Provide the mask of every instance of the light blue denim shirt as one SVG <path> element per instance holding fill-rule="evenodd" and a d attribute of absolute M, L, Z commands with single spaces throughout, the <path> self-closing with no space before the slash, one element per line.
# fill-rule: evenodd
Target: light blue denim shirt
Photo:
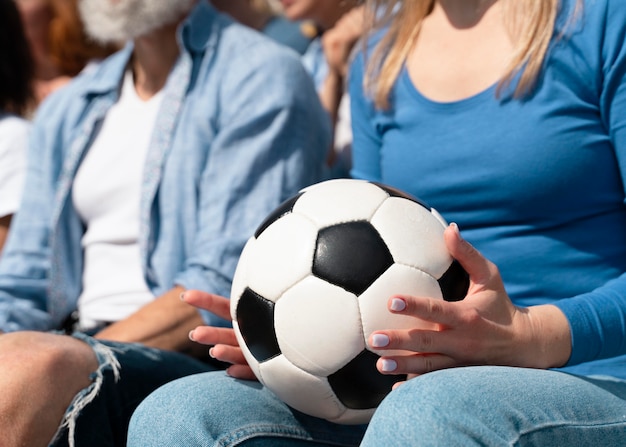
<path fill-rule="evenodd" d="M 229 296 L 231 279 L 242 247 L 259 223 L 274 207 L 303 187 L 321 179 L 324 156 L 330 143 L 330 123 L 318 100 L 315 89 L 296 54 L 219 14 L 203 0 L 179 28 L 180 56 L 167 81 L 144 172 L 140 216 L 140 244 L 145 280 L 156 297 L 177 285 Z M 120 83 L 132 52 L 131 44 L 53 96 L 41 106 L 34 123 L 24 197 L 0 263 L 0 330 L 9 331 L 28 329 L 46 330 L 57 328 L 76 307 L 82 284 L 83 254 L 80 240 L 85 230 L 70 199 L 73 178 L 108 109 L 117 101 Z M 207 312 L 203 315 L 208 324 L 227 324 Z"/>
<path fill-rule="evenodd" d="M 328 74 L 328 66 L 321 41 L 321 37 L 317 37 L 311 41 L 303 55 L 301 56 L 303 65 L 313 80 L 316 90 L 320 91 Z"/>

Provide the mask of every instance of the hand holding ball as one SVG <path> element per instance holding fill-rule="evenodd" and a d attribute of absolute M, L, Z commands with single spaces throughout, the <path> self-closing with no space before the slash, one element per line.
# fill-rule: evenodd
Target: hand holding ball
<path fill-rule="evenodd" d="M 409 317 L 390 313 L 387 309 L 387 299 L 396 294 L 427 296 L 453 301 L 464 299 L 468 286 L 468 275 L 449 254 L 443 241 L 443 232 L 447 224 L 437 212 L 420 201 L 392 188 L 364 181 L 343 179 L 327 181 L 309 187 L 284 203 L 265 220 L 243 250 L 234 278 L 231 295 L 231 312 L 234 329 L 245 356 L 260 382 L 290 406 L 305 413 L 340 423 L 354 424 L 367 422 L 378 405 L 396 382 L 406 377 L 379 374 L 375 365 L 378 355 L 367 347 L 367 338 L 373 331 L 394 328 L 428 327 L 428 323 Z"/>

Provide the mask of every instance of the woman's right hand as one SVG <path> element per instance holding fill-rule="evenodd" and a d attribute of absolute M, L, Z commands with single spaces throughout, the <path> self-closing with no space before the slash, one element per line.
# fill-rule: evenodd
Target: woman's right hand
<path fill-rule="evenodd" d="M 396 296 L 391 298 L 388 305 L 390 312 L 410 316 L 433 323 L 436 329 L 390 330 L 377 331 L 369 337 L 370 346 L 376 349 L 405 351 L 404 355 L 384 356 L 377 362 L 381 373 L 418 375 L 441 369 L 472 365 L 495 365 L 537 368 L 547 368 L 563 366 L 571 354 L 571 337 L 568 321 L 563 313 L 554 305 L 539 305 L 526 308 L 515 306 L 507 294 L 498 268 L 461 237 L 457 227 L 453 223 L 444 233 L 446 244 L 452 256 L 460 262 L 470 276 L 469 292 L 463 301 L 449 302 L 427 297 L 409 296 Z"/>

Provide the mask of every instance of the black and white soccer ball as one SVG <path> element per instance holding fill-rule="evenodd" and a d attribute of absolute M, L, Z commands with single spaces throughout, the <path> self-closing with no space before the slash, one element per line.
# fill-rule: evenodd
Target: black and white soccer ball
<path fill-rule="evenodd" d="M 379 374 L 375 365 L 379 355 L 368 348 L 367 340 L 372 331 L 395 328 L 429 327 L 428 323 L 405 316 L 391 314 L 387 309 L 388 298 L 396 294 L 427 296 L 453 301 L 464 299 L 468 288 L 468 275 L 448 253 L 442 236 L 447 223 L 436 211 L 420 201 L 393 188 L 361 180 L 341 179 L 314 184 L 285 202 L 266 219 L 247 243 L 240 258 L 232 285 L 231 312 L 235 333 L 246 358 L 258 379 L 288 405 L 302 412 L 338 423 L 353 424 L 368 422 L 378 405 L 397 381 L 405 380 L 406 376 Z"/>

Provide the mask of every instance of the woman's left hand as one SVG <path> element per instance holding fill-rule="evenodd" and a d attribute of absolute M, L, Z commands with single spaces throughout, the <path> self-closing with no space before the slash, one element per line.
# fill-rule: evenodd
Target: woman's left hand
<path fill-rule="evenodd" d="M 234 330 L 231 328 L 207 326 L 199 326 L 189 333 L 189 338 L 194 341 L 203 344 L 212 346 L 209 351 L 212 358 L 232 364 L 226 370 L 229 375 L 236 378 L 248 380 L 256 380 L 256 377 L 246 360 L 236 338 Z M 207 310 L 224 319 L 230 320 L 230 299 L 198 290 L 187 290 L 181 297 L 184 301 L 198 308 Z"/>
<path fill-rule="evenodd" d="M 389 349 L 411 351 L 405 355 L 384 356 L 379 359 L 377 366 L 381 373 L 418 375 L 446 368 L 473 365 L 502 365 L 541 368 L 563 366 L 570 356 L 571 346 L 569 324 L 564 314 L 556 306 L 546 305 L 523 308 L 515 306 L 507 295 L 498 268 L 461 237 L 456 225 L 452 224 L 445 231 L 444 238 L 451 255 L 460 262 L 470 276 L 469 292 L 463 301 L 451 302 L 425 297 L 403 296 L 391 297 L 388 306 L 391 312 L 412 316 L 435 324 L 436 329 L 389 330 L 377 331 L 369 336 L 369 345 L 375 349 Z"/>

